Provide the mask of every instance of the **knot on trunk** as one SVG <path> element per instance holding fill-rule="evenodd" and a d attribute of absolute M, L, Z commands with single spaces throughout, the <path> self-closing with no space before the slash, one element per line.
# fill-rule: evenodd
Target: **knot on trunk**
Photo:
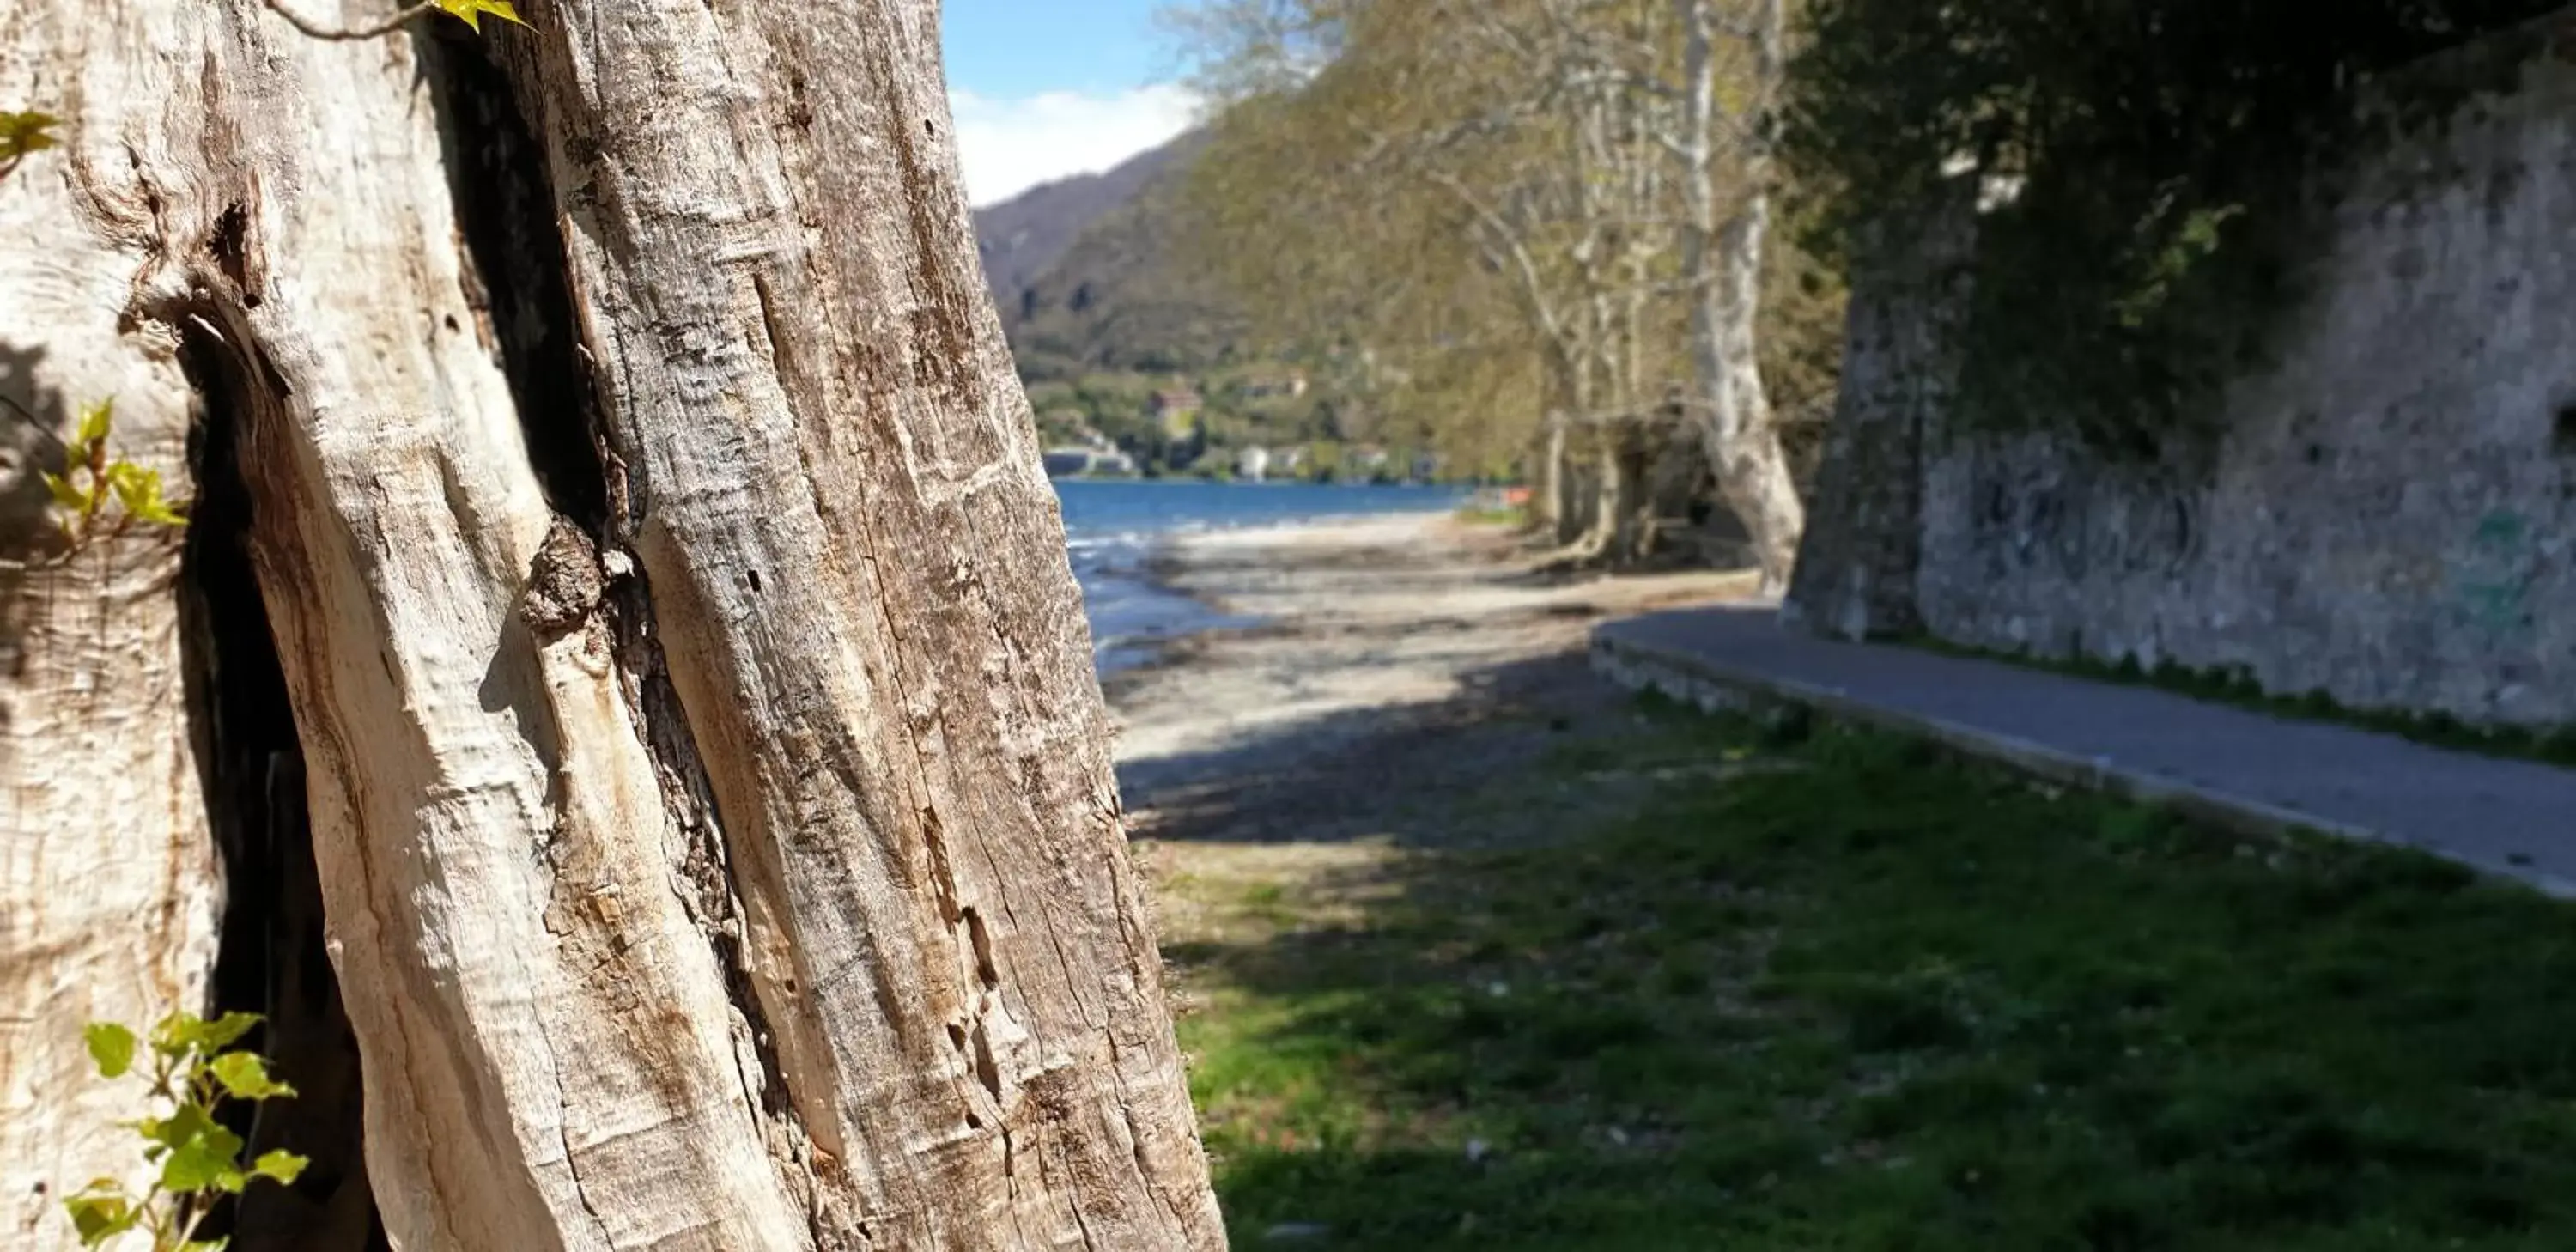
<path fill-rule="evenodd" d="M 557 515 L 532 560 L 528 581 L 520 593 L 519 613 L 540 640 L 551 641 L 580 627 L 598 608 L 605 594 L 605 579 L 596 546 L 588 535 L 568 520 Z"/>

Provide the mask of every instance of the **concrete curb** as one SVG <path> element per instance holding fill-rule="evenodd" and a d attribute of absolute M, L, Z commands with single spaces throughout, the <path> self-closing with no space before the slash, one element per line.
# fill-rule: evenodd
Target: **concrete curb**
<path fill-rule="evenodd" d="M 1920 738 L 1959 756 L 2002 765 L 2054 785 L 2104 793 L 2143 803 L 2159 804 L 2194 820 L 2249 837 L 2273 839 L 2306 832 L 2411 849 L 2457 863 L 2487 876 L 2513 880 L 2554 898 L 2576 900 L 2576 882 L 2516 866 L 2490 864 L 2414 840 L 2327 819 L 2120 764 L 2108 758 L 2090 758 L 2026 740 L 1935 717 L 1863 702 L 1839 690 L 1731 666 L 1704 656 L 1616 637 L 1614 624 L 1594 630 L 1589 649 L 1593 670 L 1624 689 L 1655 691 L 1708 711 L 1790 705 L 1843 722 Z"/>

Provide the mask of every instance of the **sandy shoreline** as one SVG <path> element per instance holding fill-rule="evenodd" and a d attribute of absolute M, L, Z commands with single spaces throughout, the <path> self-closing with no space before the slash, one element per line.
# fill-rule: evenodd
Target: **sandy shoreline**
<path fill-rule="evenodd" d="M 1582 650 L 1589 625 L 1605 617 L 1747 593 L 1747 575 L 1703 571 L 1571 581 L 1540 576 L 1511 535 L 1444 515 L 1417 515 L 1183 536 L 1157 560 L 1156 571 L 1169 587 L 1258 625 L 1223 628 L 1173 641 L 1158 658 L 1103 680 L 1120 737 L 1117 751 L 1125 800 L 1139 839 L 1232 842 L 1348 840 L 1351 826 L 1379 825 L 1443 787 L 1473 788 L 1479 777 L 1522 760 L 1585 720 L 1625 706 L 1584 670 Z"/>

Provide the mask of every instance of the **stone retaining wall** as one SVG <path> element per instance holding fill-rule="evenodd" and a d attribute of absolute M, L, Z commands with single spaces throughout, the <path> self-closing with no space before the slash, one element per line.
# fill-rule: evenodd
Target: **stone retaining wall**
<path fill-rule="evenodd" d="M 1844 634 L 1920 628 L 1952 641 L 1991 648 L 2244 669 L 2275 693 L 2323 691 L 2345 705 L 2447 712 L 2475 722 L 2576 723 L 2576 168 L 2576 9 L 2443 59 L 2520 57 L 2519 84 L 2474 95 L 2339 171 L 2337 196 L 2318 222 L 2311 294 L 2282 327 L 2271 362 L 2227 388 L 2214 460 L 2191 472 L 2108 463 L 2060 437 L 1944 437 L 1944 339 L 1960 290 L 1925 282 L 1925 262 L 1958 242 L 1930 231 L 1908 261 L 1856 275 L 1845 401 L 1815 511 L 1821 518 L 1791 603 L 1796 618 Z"/>

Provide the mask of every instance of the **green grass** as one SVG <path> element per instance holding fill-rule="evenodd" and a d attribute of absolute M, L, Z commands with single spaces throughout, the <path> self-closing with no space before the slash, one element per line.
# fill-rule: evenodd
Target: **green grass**
<path fill-rule="evenodd" d="M 2149 668 L 2132 656 L 2113 662 L 2091 657 L 2054 658 L 1970 646 L 1927 637 L 1911 637 L 1896 642 L 1944 655 L 1995 661 L 2098 681 L 2153 688 L 2282 717 L 2342 724 L 2454 750 L 2576 767 L 2576 726 L 2534 728 L 2471 725 L 2450 714 L 2347 707 L 2322 690 L 2294 696 L 2269 693 L 2243 668 L 2192 669 L 2169 661 Z"/>
<path fill-rule="evenodd" d="M 1789 767 L 1672 785 L 1612 829 L 1570 830 L 1550 846 L 1408 855 L 1360 925 L 1252 927 L 1255 938 L 1170 946 L 1200 1007 L 1181 1022 L 1204 1127 L 1237 1246 L 1258 1247 L 1276 1226 L 1315 1225 L 1296 1246 L 1381 1249 L 2222 1250 L 2564 1249 L 2576 1245 L 2576 913 L 2416 854 L 2316 841 L 2248 843 L 2094 797 L 2053 798 L 1890 738 L 1839 731 L 1783 746 L 1744 723 L 1664 713 L 1641 746 Z M 1229 905 L 1279 922 L 1294 918 L 1303 888 L 1266 886 Z M 1576 747 L 1552 765 L 1553 786 L 1616 755 Z"/>
<path fill-rule="evenodd" d="M 1466 524 L 1501 526 L 1519 526 L 1526 523 L 1528 516 L 1526 508 L 1516 507 L 1487 508 L 1471 506 L 1461 508 L 1456 516 Z"/>

